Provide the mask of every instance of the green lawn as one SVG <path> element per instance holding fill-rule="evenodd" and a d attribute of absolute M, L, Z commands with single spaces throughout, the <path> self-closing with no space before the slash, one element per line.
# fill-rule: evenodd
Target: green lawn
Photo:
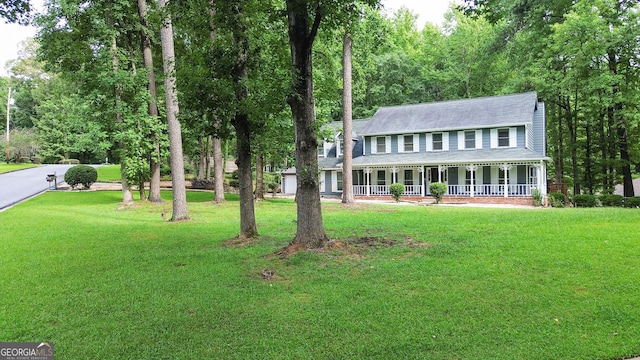
<path fill-rule="evenodd" d="M 618 359 L 640 354 L 640 242 L 638 238 L 640 211 L 629 209 L 481 209 L 467 207 L 367 205 L 345 208 L 340 204 L 323 204 L 326 230 L 339 244 L 323 252 L 306 251 L 283 260 L 272 254 L 287 245 L 295 232 L 295 206 L 290 200 L 268 199 L 255 205 L 261 239 L 251 244 L 230 245 L 227 241 L 238 233 L 238 201 L 233 196 L 224 205 L 211 205 L 211 193 L 189 193 L 191 222 L 163 223 L 160 213 L 170 210 L 171 204 L 139 204 L 127 210 L 119 205 L 119 192 L 49 192 L 0 214 L 0 285 L 0 340 L 5 341 L 54 341 L 57 359 L 577 359 Z M 275 274 L 270 281 L 261 276 L 266 268 Z"/>
<path fill-rule="evenodd" d="M 98 182 L 108 182 L 121 181 L 120 165 L 114 164 L 116 165 L 103 165 L 97 168 L 98 176 Z"/>
<path fill-rule="evenodd" d="M 40 166 L 37 164 L 13 164 L 15 163 L 8 164 L 4 163 L 0 163 L 0 174 L 13 171 L 25 169 Z"/>

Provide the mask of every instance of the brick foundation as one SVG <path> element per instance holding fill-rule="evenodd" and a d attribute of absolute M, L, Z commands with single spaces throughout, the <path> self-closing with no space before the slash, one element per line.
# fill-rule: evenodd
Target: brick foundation
<path fill-rule="evenodd" d="M 476 197 L 464 197 L 444 196 L 442 202 L 445 204 L 494 204 L 511 205 L 534 206 L 533 197 Z M 423 197 L 417 196 L 402 196 L 401 201 L 421 202 L 428 203 L 435 203 L 435 199 L 430 196 Z M 355 198 L 362 200 L 369 200 L 392 201 L 394 200 L 392 196 L 358 196 Z"/>

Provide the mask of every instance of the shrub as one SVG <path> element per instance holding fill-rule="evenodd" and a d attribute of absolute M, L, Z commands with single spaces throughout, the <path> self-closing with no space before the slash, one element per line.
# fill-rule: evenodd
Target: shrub
<path fill-rule="evenodd" d="M 432 196 L 436 199 L 436 203 L 440 203 L 443 197 L 447 190 L 447 188 L 446 184 L 439 182 L 435 182 L 431 184 L 430 183 L 429 189 Z"/>
<path fill-rule="evenodd" d="M 66 172 L 64 177 L 64 181 L 68 184 L 74 189 L 79 185 L 82 184 L 85 189 L 89 189 L 93 183 L 97 180 L 97 170 L 91 166 L 85 165 L 77 165 L 72 167 Z"/>
<path fill-rule="evenodd" d="M 636 196 L 637 197 L 630 197 L 625 199 L 624 202 L 624 207 L 627 208 L 640 208 L 640 197 Z"/>
<path fill-rule="evenodd" d="M 549 193 L 549 200 L 551 204 L 552 207 L 556 207 L 560 208 L 565 207 L 566 203 L 566 195 L 560 192 L 551 192 L 553 193 Z"/>
<path fill-rule="evenodd" d="M 606 194 L 602 194 L 604 195 L 600 195 L 599 199 L 602 205 L 602 206 L 615 207 L 622 207 L 624 202 L 624 198 L 622 195 Z"/>
<path fill-rule="evenodd" d="M 80 163 L 81 162 L 77 159 L 63 159 L 59 161 L 59 164 L 69 164 L 76 165 Z"/>
<path fill-rule="evenodd" d="M 597 200 L 595 196 L 590 194 L 579 194 L 574 196 L 574 203 L 576 207 L 596 207 L 597 205 Z"/>
<path fill-rule="evenodd" d="M 532 192 L 533 202 L 534 200 L 534 206 L 542 206 L 543 202 L 542 201 L 542 195 L 540 191 L 536 188 L 534 188 Z"/>
<path fill-rule="evenodd" d="M 25 157 L 23 156 L 19 158 L 18 162 L 22 164 L 30 163 L 31 162 L 31 158 L 29 157 Z"/>
<path fill-rule="evenodd" d="M 31 161 L 35 164 L 41 164 L 42 162 L 42 157 L 38 156 L 33 156 L 31 159 Z"/>
<path fill-rule="evenodd" d="M 394 199 L 398 202 L 405 191 L 405 187 L 403 184 L 399 183 L 393 183 L 395 184 L 391 184 L 389 189 Z"/>

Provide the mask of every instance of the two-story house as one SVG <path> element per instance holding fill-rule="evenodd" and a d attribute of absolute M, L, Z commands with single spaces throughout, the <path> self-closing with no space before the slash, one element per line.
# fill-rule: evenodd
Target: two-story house
<path fill-rule="evenodd" d="M 389 187 L 392 183 L 403 183 L 406 189 L 405 196 L 418 197 L 430 196 L 429 185 L 434 182 L 444 182 L 448 189 L 445 200 L 475 202 L 530 203 L 533 189 L 538 189 L 542 195 L 546 194 L 546 150 L 544 103 L 538 101 L 536 92 L 520 94 L 380 108 L 371 119 L 353 121 L 353 171 L 354 193 L 357 197 L 390 196 Z M 342 191 L 342 144 L 341 121 L 327 126 L 335 133 L 319 147 L 321 194 L 338 196 Z M 285 171 L 283 175 L 283 192 L 295 194 L 295 171 Z"/>

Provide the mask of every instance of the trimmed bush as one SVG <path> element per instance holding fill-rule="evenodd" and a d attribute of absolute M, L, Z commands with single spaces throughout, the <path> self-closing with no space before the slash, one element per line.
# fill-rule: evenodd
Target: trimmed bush
<path fill-rule="evenodd" d="M 82 184 L 85 189 L 89 189 L 93 183 L 97 180 L 97 170 L 91 166 L 85 165 L 77 165 L 72 167 L 66 172 L 64 177 L 64 181 L 68 184 L 74 189 L 79 185 Z"/>
<path fill-rule="evenodd" d="M 31 163 L 31 158 L 29 157 L 20 157 L 18 161 L 18 162 L 22 164 Z"/>
<path fill-rule="evenodd" d="M 59 161 L 59 164 L 69 164 L 76 165 L 80 163 L 81 162 L 77 159 L 64 159 Z"/>
<path fill-rule="evenodd" d="M 31 159 L 32 162 L 36 164 L 41 164 L 42 162 L 42 157 L 38 156 L 33 156 Z"/>
<path fill-rule="evenodd" d="M 429 189 L 432 196 L 436 199 L 436 203 L 440 203 L 443 197 L 447 190 L 447 185 L 443 183 L 439 182 L 435 182 L 431 184 L 430 183 Z"/>
<path fill-rule="evenodd" d="M 576 207 L 596 207 L 597 205 L 597 200 L 595 196 L 590 194 L 579 194 L 574 196 L 574 203 Z"/>
<path fill-rule="evenodd" d="M 624 202 L 624 198 L 622 195 L 606 194 L 602 194 L 604 195 L 600 195 L 599 199 L 602 205 L 602 206 L 611 207 L 622 207 Z"/>
<path fill-rule="evenodd" d="M 626 198 L 624 201 L 624 207 L 627 208 L 640 208 L 640 197 L 637 196 L 635 197 Z"/>
<path fill-rule="evenodd" d="M 536 188 L 534 188 L 532 192 L 533 202 L 534 200 L 534 206 L 538 206 L 538 207 L 543 205 L 543 201 L 541 192 Z"/>
<path fill-rule="evenodd" d="M 566 195 L 560 192 L 553 192 L 548 194 L 551 205 L 552 207 L 556 207 L 560 208 L 565 207 L 566 203 Z"/>
<path fill-rule="evenodd" d="M 393 183 L 395 184 L 391 184 L 389 189 L 394 199 L 398 202 L 405 191 L 405 187 L 403 184 L 399 183 Z"/>

